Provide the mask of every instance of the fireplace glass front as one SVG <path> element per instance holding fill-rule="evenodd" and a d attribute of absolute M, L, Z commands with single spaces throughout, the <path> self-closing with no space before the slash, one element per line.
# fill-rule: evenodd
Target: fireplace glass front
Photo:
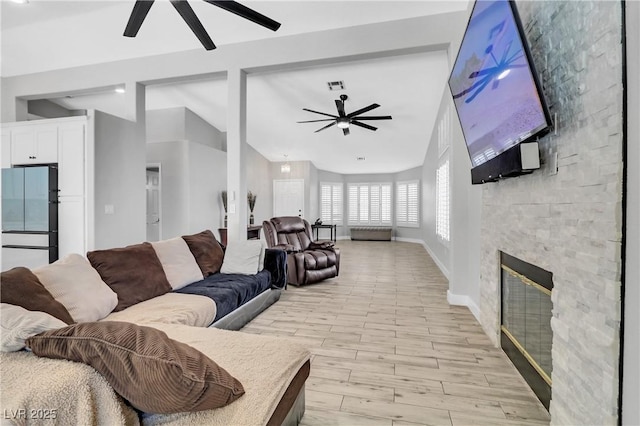
<path fill-rule="evenodd" d="M 501 340 L 503 349 L 542 402 L 548 409 L 551 393 L 551 378 L 552 368 L 551 353 L 552 337 L 551 320 L 552 312 L 551 291 L 553 287 L 551 273 L 521 260 L 502 253 L 502 276 L 501 280 L 502 306 Z"/>

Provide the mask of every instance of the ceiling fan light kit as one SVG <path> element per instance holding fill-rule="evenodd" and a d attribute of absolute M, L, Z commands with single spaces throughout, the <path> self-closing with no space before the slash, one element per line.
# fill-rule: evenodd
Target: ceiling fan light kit
<path fill-rule="evenodd" d="M 318 114 L 332 118 L 314 120 L 298 121 L 298 123 L 325 122 L 331 122 L 313 133 L 317 133 L 335 125 L 342 130 L 344 135 L 346 136 L 350 134 L 350 125 L 355 125 L 375 132 L 378 128 L 373 126 L 360 122 L 364 120 L 389 120 L 393 118 L 390 116 L 362 116 L 360 115 L 379 107 L 380 105 L 375 103 L 348 114 L 346 114 L 344 107 L 344 103 L 348 98 L 347 94 L 342 94 L 339 99 L 335 100 L 338 115 L 330 114 L 305 108 L 302 110 Z"/>
<path fill-rule="evenodd" d="M 282 25 L 276 21 L 253 10 L 235 1 L 228 0 L 222 1 L 208 0 L 203 1 L 221 8 L 271 30 L 275 31 Z M 171 3 L 199 40 L 206 50 L 214 50 L 216 47 L 199 19 L 189 4 L 187 0 L 170 0 Z M 123 35 L 127 37 L 135 37 L 155 0 L 136 0 L 128 22 Z"/>

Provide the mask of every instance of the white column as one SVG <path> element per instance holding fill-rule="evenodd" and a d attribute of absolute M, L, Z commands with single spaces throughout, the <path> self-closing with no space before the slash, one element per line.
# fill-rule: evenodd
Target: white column
<path fill-rule="evenodd" d="M 227 241 L 247 239 L 247 199 L 246 174 L 244 170 L 246 165 L 246 74 L 242 69 L 229 69 L 227 74 L 228 94 L 227 133 L 227 184 L 228 210 Z"/>

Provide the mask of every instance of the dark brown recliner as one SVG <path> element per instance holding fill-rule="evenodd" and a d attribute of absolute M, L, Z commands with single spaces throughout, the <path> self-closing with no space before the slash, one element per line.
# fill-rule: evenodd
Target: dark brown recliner
<path fill-rule="evenodd" d="M 307 284 L 338 276 L 339 271 L 340 251 L 333 246 L 333 242 L 313 242 L 312 237 L 311 226 L 307 221 L 297 216 L 288 216 L 284 217 L 275 217 L 263 222 L 263 231 L 269 248 L 279 248 L 287 251 L 288 282 L 295 285 Z"/>

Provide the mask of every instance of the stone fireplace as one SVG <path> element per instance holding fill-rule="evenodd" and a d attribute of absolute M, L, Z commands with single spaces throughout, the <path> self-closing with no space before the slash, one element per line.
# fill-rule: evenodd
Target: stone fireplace
<path fill-rule="evenodd" d="M 502 252 L 500 254 L 501 272 L 501 347 L 548 411 L 551 398 L 552 344 L 553 333 L 551 328 L 552 308 L 551 293 L 553 288 L 552 273 Z"/>

